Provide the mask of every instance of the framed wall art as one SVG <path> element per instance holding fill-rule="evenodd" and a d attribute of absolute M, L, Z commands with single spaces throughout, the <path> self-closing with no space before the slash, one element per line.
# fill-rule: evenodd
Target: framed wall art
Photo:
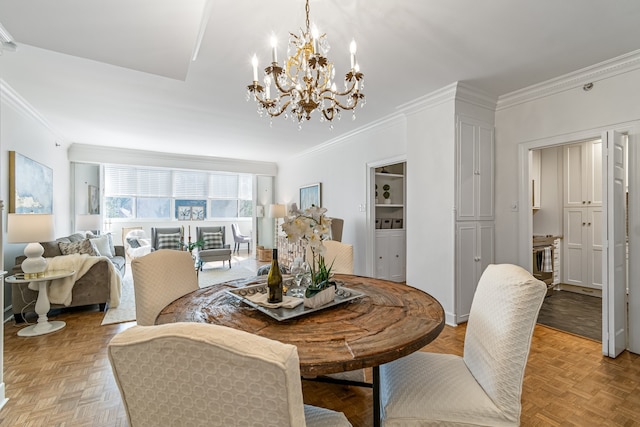
<path fill-rule="evenodd" d="M 175 218 L 179 220 L 187 221 L 194 220 L 206 220 L 206 208 L 207 200 L 175 200 Z"/>
<path fill-rule="evenodd" d="M 300 187 L 299 192 L 300 209 L 304 210 L 311 207 L 313 205 L 321 207 L 321 183 L 315 183 L 306 186 Z"/>
<path fill-rule="evenodd" d="M 96 215 L 100 213 L 100 199 L 98 189 L 99 188 L 93 185 L 88 185 L 88 213 L 91 214 Z"/>
<path fill-rule="evenodd" d="M 28 213 L 49 214 L 53 214 L 53 173 L 52 169 L 14 151 L 9 151 L 9 213 Z"/>

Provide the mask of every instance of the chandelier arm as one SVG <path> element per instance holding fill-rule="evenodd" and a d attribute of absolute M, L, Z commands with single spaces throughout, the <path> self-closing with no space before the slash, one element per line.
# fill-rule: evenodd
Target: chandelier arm
<path fill-rule="evenodd" d="M 353 110 L 358 104 L 359 98 L 360 97 L 354 94 L 354 95 L 349 96 L 354 99 L 354 102 L 352 106 L 348 106 L 341 103 L 340 100 L 336 99 L 337 98 L 331 97 L 323 96 L 323 98 L 332 102 L 339 107 L 344 110 Z"/>
<path fill-rule="evenodd" d="M 280 92 L 284 94 L 291 95 L 294 91 L 297 88 L 294 86 L 289 87 L 291 88 L 286 88 L 280 85 L 279 80 L 276 75 L 276 78 L 274 78 L 274 82 L 276 87 Z"/>

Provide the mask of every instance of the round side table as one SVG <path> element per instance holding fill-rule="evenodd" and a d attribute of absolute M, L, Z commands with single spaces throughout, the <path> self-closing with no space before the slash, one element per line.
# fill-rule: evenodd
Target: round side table
<path fill-rule="evenodd" d="M 71 276 L 76 271 L 62 270 L 50 271 L 44 273 L 43 277 L 26 279 L 20 275 L 13 275 L 5 278 L 6 283 L 33 283 L 37 284 L 38 296 L 35 307 L 35 311 L 38 315 L 38 319 L 36 324 L 24 328 L 17 332 L 19 336 L 36 336 L 46 334 L 57 331 L 65 327 L 65 322 L 61 321 L 48 321 L 47 314 L 50 308 L 50 303 L 47 292 L 49 283 L 53 280 Z"/>

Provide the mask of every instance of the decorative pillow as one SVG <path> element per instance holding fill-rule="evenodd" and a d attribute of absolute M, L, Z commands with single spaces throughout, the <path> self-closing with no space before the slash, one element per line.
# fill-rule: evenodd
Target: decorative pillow
<path fill-rule="evenodd" d="M 180 244 L 180 233 L 173 234 L 157 234 L 157 249 L 167 249 L 180 250 L 179 242 Z"/>
<path fill-rule="evenodd" d="M 114 257 L 116 256 L 116 252 L 112 234 L 110 233 L 106 233 L 105 236 L 107 236 L 109 245 L 110 251 L 113 257 Z"/>
<path fill-rule="evenodd" d="M 78 242 L 83 241 L 86 237 L 80 233 L 75 233 L 67 237 L 68 238 L 70 242 Z"/>
<path fill-rule="evenodd" d="M 62 255 L 61 251 L 59 247 L 59 242 L 57 241 L 52 241 L 48 242 L 40 242 L 44 249 L 44 252 L 42 256 L 45 258 L 51 258 L 53 257 Z"/>
<path fill-rule="evenodd" d="M 66 243 L 61 242 L 58 244 L 61 251 L 63 255 L 68 255 L 77 253 L 80 254 L 87 254 L 93 256 L 97 256 L 97 255 L 91 242 L 89 239 L 86 239 L 78 242 Z"/>
<path fill-rule="evenodd" d="M 129 244 L 130 248 L 137 248 L 141 246 L 137 238 L 131 237 L 127 238 L 126 239 L 127 243 Z"/>
<path fill-rule="evenodd" d="M 104 235 L 99 237 L 88 239 L 94 246 L 95 251 L 96 251 L 98 256 L 105 256 L 109 258 L 113 258 L 114 254 L 112 252 L 109 244 L 109 240 L 108 236 Z"/>
<path fill-rule="evenodd" d="M 148 246 L 152 245 L 151 244 L 151 239 L 147 238 L 138 238 L 137 240 L 141 247 Z"/>
<path fill-rule="evenodd" d="M 203 250 L 210 249 L 223 249 L 223 243 L 222 232 L 202 232 L 202 239 L 204 243 Z"/>

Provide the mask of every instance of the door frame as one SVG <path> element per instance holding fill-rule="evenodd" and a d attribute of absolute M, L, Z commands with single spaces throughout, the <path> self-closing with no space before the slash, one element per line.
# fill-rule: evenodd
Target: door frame
<path fill-rule="evenodd" d="M 401 163 L 405 163 L 404 187 L 405 187 L 403 228 L 407 231 L 407 202 L 406 198 L 407 176 L 407 168 L 408 164 L 406 155 L 399 155 L 366 163 L 366 189 L 367 193 L 366 226 L 366 251 L 365 255 L 366 259 L 365 266 L 366 275 L 370 277 L 376 277 L 375 264 L 376 255 L 375 224 L 375 169 L 393 164 Z M 405 241 L 405 254 L 406 252 L 406 239 Z"/>
<path fill-rule="evenodd" d="M 559 146 L 602 138 L 604 132 L 611 131 L 631 135 L 640 129 L 640 121 L 636 120 L 619 124 L 581 131 L 523 142 L 518 145 L 519 178 L 518 189 L 519 193 L 518 198 L 518 254 L 519 264 L 531 272 L 532 268 L 531 248 L 533 244 L 533 224 L 531 188 L 529 182 L 530 151 L 534 150 Z M 603 335 L 602 346 L 602 354 L 609 357 L 608 343 Z M 603 305 L 602 319 L 603 325 L 608 323 L 608 307 Z M 603 225 L 607 220 L 606 212 L 603 212 Z M 602 293 L 606 291 L 607 286 L 603 283 Z"/>

